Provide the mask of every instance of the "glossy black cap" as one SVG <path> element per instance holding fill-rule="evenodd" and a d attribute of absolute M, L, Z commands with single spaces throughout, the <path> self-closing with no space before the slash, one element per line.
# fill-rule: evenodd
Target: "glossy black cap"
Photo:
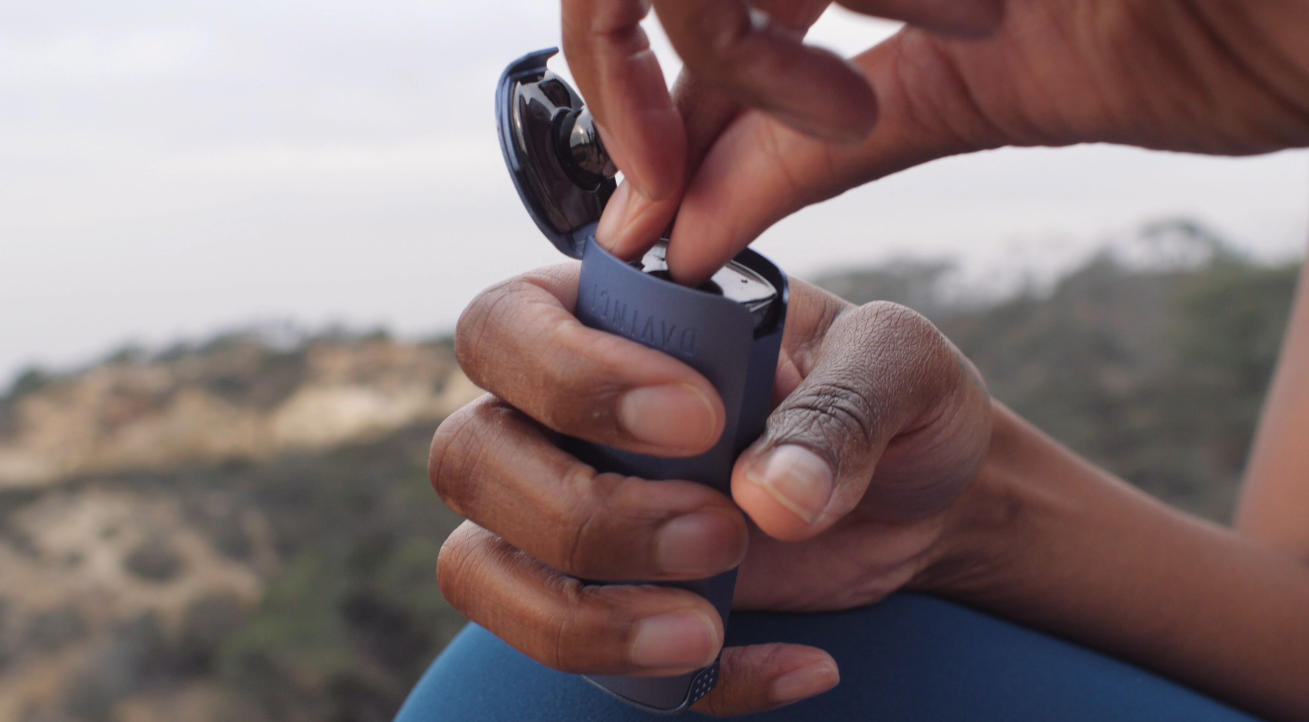
<path fill-rule="evenodd" d="M 538 227 L 559 250 L 574 258 L 580 258 L 607 201 L 616 188 L 615 171 L 579 95 L 563 79 L 546 68 L 547 61 L 558 52 L 555 47 L 529 54 L 513 62 L 502 75 L 496 95 L 497 124 L 501 148 L 518 194 Z"/>

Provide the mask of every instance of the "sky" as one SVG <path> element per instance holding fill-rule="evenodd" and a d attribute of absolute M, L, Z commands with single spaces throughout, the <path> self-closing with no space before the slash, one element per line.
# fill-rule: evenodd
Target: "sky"
<path fill-rule="evenodd" d="M 494 128 L 493 89 L 503 66 L 521 54 L 559 42 L 558 4 L 539 0 L 373 0 L 225 0 L 104 2 L 100 0 L 0 0 L 0 385 L 26 365 L 72 368 L 129 341 L 158 346 L 252 323 L 290 321 L 307 325 L 385 326 L 408 337 L 449 331 L 471 297 L 497 280 L 560 259 L 524 213 L 501 161 Z M 1299 151 L 1245 159 L 1209 158 L 1099 146 L 1066 149 L 1002 150 L 937 161 L 850 192 L 779 223 L 755 244 L 798 277 L 901 257 L 949 258 L 980 283 L 1011 275 L 1017 269 L 1055 273 L 1152 219 L 1194 216 L 1263 258 L 1298 254 L 1309 234 L 1309 155 Z M 852 55 L 894 32 L 897 26 L 834 9 L 812 31 L 810 40 Z M 680 64 L 655 26 L 654 42 L 670 81 Z"/>

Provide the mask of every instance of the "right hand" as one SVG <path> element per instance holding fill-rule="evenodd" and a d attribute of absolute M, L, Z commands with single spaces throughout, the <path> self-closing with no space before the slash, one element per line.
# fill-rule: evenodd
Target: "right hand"
<path fill-rule="evenodd" d="M 1218 154 L 1260 153 L 1309 144 L 1309 1 L 1293 0 L 839 0 L 851 10 L 909 22 L 904 31 L 846 63 L 830 53 L 801 44 L 803 34 L 830 2 L 823 0 L 563 0 L 564 49 L 572 71 L 619 169 L 627 179 L 607 207 L 597 238 L 619 257 L 638 257 L 674 222 L 667 259 L 674 278 L 692 285 L 707 277 L 772 224 L 799 209 L 894 172 L 945 156 L 1004 146 L 1057 146 L 1088 142 L 1111 142 L 1157 149 Z M 652 5 L 686 66 L 671 97 L 639 23 Z"/>
<path fill-rule="evenodd" d="M 948 556 L 947 522 L 957 517 L 956 500 L 975 477 L 991 440 L 990 399 L 971 364 L 923 317 L 886 302 L 855 306 L 802 282 L 794 282 L 767 431 L 736 461 L 729 498 L 705 486 L 684 481 L 652 481 L 598 472 L 556 446 L 559 432 L 641 453 L 676 457 L 705 452 L 722 434 L 724 408 L 707 379 L 672 357 L 583 325 L 574 316 L 578 263 L 513 278 L 478 296 L 461 317 L 455 344 L 461 366 L 475 383 L 492 392 L 445 420 L 434 437 L 429 470 L 434 487 L 451 508 L 468 519 L 442 547 L 439 568 L 441 591 L 454 607 L 525 654 L 558 670 L 598 674 L 665 675 L 694 670 L 714 660 L 723 644 L 723 626 L 712 604 L 689 591 L 667 587 L 587 584 L 579 580 L 681 580 L 707 577 L 741 564 L 733 608 L 790 611 L 836 610 L 864 605 L 935 571 L 934 560 Z M 824 692 L 838 681 L 837 665 L 825 651 L 789 643 L 723 649 L 720 685 L 696 706 L 697 711 L 727 715 L 760 711 Z"/>

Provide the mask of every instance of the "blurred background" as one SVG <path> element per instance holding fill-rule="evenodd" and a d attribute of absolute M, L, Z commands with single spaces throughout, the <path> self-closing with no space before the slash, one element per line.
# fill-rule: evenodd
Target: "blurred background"
<path fill-rule="evenodd" d="M 441 600 L 432 575 L 439 544 L 458 521 L 430 491 L 425 476 L 427 442 L 439 420 L 477 394 L 454 363 L 449 334 L 461 308 L 485 285 L 560 258 L 523 212 L 503 167 L 494 133 L 492 88 L 508 61 L 559 39 L 556 3 L 243 0 L 182 3 L 0 0 L 0 721 L 388 721 L 419 674 L 463 622 Z M 1087 145 L 1066 150 L 1005 150 L 940 161 L 861 188 L 778 224 L 755 245 L 791 271 L 858 302 L 891 298 L 927 314 L 978 364 L 998 397 L 1088 457 L 1172 503 L 1213 519 L 1226 520 L 1283 327 L 1309 227 L 1309 156 L 1302 152 L 1229 160 Z M 895 31 L 897 26 L 832 10 L 814 28 L 812 40 L 851 55 Z M 649 28 L 670 80 L 679 65 L 655 25 Z"/>

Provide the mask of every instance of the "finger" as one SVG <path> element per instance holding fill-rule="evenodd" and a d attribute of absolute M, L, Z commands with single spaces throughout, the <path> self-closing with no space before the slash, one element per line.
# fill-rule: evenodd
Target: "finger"
<path fill-rule="evenodd" d="M 456 354 L 463 369 L 472 381 L 554 430 L 580 438 L 636 452 L 666 456 L 691 456 L 711 448 L 721 434 L 726 419 L 722 402 L 712 385 L 701 375 L 673 357 L 612 334 L 585 327 L 574 315 L 578 267 L 572 264 L 526 274 L 500 284 L 479 295 L 461 315 L 456 330 Z"/>
<path fill-rule="evenodd" d="M 649 8 L 643 0 L 563 0 L 562 7 L 563 48 L 572 73 L 595 118 L 607 151 L 629 182 L 646 198 L 659 200 L 680 192 L 684 182 L 685 135 L 681 119 L 669 95 L 664 76 L 640 23 Z"/>
<path fill-rule="evenodd" d="M 626 585 L 588 585 L 556 572 L 472 522 L 465 522 L 444 542 L 438 559 L 438 581 L 443 596 L 453 607 L 529 657 L 552 668 L 572 673 L 670 675 L 692 671 L 712 663 L 721 648 L 723 633 L 721 620 L 710 602 L 692 592 L 669 587 Z"/>
<path fill-rule="evenodd" d="M 920 28 L 933 32 L 967 38 L 985 37 L 995 31 L 1001 24 L 1003 17 L 1003 0 L 835 0 L 841 5 L 856 12 L 879 17 L 904 21 Z"/>
<path fill-rule="evenodd" d="M 837 664 L 828 653 L 816 648 L 789 644 L 767 644 L 741 647 L 730 647 L 723 650 L 718 686 L 693 706 L 693 710 L 702 714 L 727 717 L 759 713 L 797 702 L 831 690 L 841 681 Z"/>
<path fill-rule="evenodd" d="M 841 142 L 858 142 L 867 136 L 876 120 L 877 106 L 871 87 L 858 69 L 831 51 L 804 45 L 801 33 L 771 21 L 767 14 L 752 10 L 744 0 L 654 0 L 654 8 L 669 39 L 692 73 L 725 90 L 750 107 L 759 108 L 812 135 Z"/>
<path fill-rule="evenodd" d="M 888 303 L 873 303 L 841 314 L 829 327 L 811 368 L 801 370 L 805 380 L 772 412 L 764 435 L 739 458 L 732 479 L 732 493 L 738 504 L 767 535 L 783 540 L 804 540 L 824 531 L 868 496 L 867 507 L 879 521 L 908 521 L 936 513 L 950 501 L 980 463 L 990 436 L 979 431 L 989 420 L 989 398 L 968 363 L 926 319 L 904 307 Z M 875 488 L 869 485 L 880 462 L 896 460 L 878 475 Z M 912 443 L 913 454 L 905 455 L 898 450 Z"/>
<path fill-rule="evenodd" d="M 672 98 L 684 125 L 686 137 L 685 176 L 676 194 L 655 200 L 624 185 L 620 187 L 606 208 L 595 238 L 615 255 L 627 259 L 639 258 L 660 238 L 671 225 L 681 200 L 681 191 L 723 129 L 741 112 L 742 105 L 732 94 L 684 68 L 674 85 Z M 828 0 L 757 0 L 752 5 L 766 14 L 779 26 L 803 35 L 829 4 Z"/>
<path fill-rule="evenodd" d="M 686 172 L 694 175 L 710 144 L 740 109 L 742 103 L 774 113 L 774 119 L 811 135 L 829 139 L 833 136 L 808 124 L 806 113 L 821 113 L 827 105 L 848 109 L 858 106 L 857 97 L 830 86 L 849 73 L 832 74 L 794 61 L 787 53 L 807 54 L 815 64 L 830 64 L 836 59 L 799 43 L 804 33 L 828 4 L 825 0 L 758 0 L 753 15 L 736 0 L 688 3 L 681 0 L 667 0 L 656 7 L 675 45 L 682 36 L 678 21 L 691 27 L 689 43 L 703 55 L 689 58 L 672 98 L 686 128 Z M 597 229 L 597 241 L 622 258 L 637 258 L 662 236 L 678 211 L 684 181 L 679 181 L 678 192 L 658 197 L 637 188 L 619 187 Z M 904 20 L 923 28 L 959 37 L 982 37 L 993 33 L 1002 22 L 1003 0 L 848 0 L 841 4 L 863 13 Z M 837 139 L 864 139 L 875 120 L 875 104 L 866 109 L 866 126 L 860 131 Z M 770 105 L 774 98 L 790 99 L 797 108 L 788 111 Z M 759 58 L 773 58 L 796 77 L 781 74 Z M 744 51 L 733 50 L 739 34 Z M 717 46 L 704 36 L 721 37 Z M 751 50 L 752 44 L 761 45 L 765 50 Z M 755 85 L 762 85 L 762 91 L 750 92 Z"/>
<path fill-rule="evenodd" d="M 737 118 L 722 134 L 699 167 L 682 200 L 668 250 L 669 269 L 679 282 L 691 284 L 702 282 L 776 221 L 806 206 L 878 178 L 944 156 L 1001 146 L 1015 139 L 982 110 L 950 52 L 938 41 L 921 32 L 905 31 L 856 58 L 876 90 L 881 107 L 877 129 L 859 146 L 825 143 L 795 131 L 761 113 L 747 113 Z"/>
<path fill-rule="evenodd" d="M 489 394 L 455 413 L 442 424 L 433 438 L 428 473 L 435 490 L 453 511 L 498 534 L 514 547 L 569 575 L 592 580 L 648 579 L 653 580 L 700 579 L 736 567 L 744 557 L 749 537 L 745 519 L 729 498 L 702 485 L 676 481 L 655 482 L 612 474 L 602 474 L 558 448 L 538 425 Z"/>

